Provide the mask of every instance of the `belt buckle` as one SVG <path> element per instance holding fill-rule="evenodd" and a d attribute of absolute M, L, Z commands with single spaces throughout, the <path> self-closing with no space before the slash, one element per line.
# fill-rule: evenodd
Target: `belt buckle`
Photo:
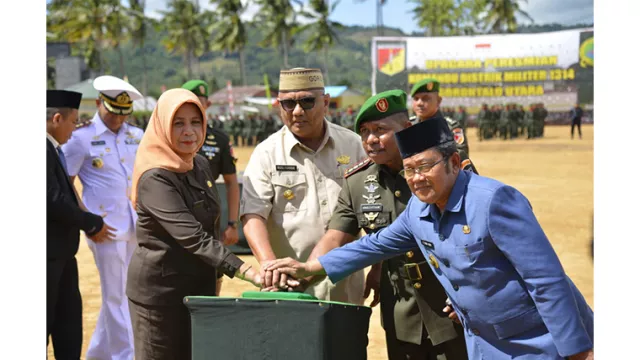
<path fill-rule="evenodd" d="M 414 281 L 418 281 L 422 280 L 422 276 L 421 271 L 418 264 L 416 263 L 406 263 L 408 264 L 404 264 L 404 268 L 405 272 L 410 280 Z M 414 278 L 412 273 L 416 273 L 416 277 Z"/>

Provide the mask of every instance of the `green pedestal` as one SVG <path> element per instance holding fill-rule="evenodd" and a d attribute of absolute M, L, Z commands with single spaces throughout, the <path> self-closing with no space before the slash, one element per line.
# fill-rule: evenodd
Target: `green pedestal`
<path fill-rule="evenodd" d="M 184 302 L 191 314 L 192 360 L 222 359 L 227 360 L 290 360 L 359 360 L 367 358 L 368 332 L 371 308 L 363 306 L 303 299 L 290 300 L 292 295 L 283 295 L 281 300 L 278 296 L 260 299 L 252 298 L 187 297 Z"/>

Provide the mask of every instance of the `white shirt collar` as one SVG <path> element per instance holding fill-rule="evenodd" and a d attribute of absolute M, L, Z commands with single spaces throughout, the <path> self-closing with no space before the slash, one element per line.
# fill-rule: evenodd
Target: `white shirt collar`
<path fill-rule="evenodd" d="M 52 144 L 56 150 L 57 151 L 58 151 L 58 147 L 60 146 L 59 142 L 52 136 L 48 133 L 47 132 L 47 137 L 48 139 Z"/>

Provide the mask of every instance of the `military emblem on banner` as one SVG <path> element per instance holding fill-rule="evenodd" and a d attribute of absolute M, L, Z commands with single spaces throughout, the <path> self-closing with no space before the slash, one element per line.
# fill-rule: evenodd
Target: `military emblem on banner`
<path fill-rule="evenodd" d="M 590 37 L 582 42 L 579 49 L 580 65 L 582 68 L 593 67 L 594 65 L 594 38 Z"/>
<path fill-rule="evenodd" d="M 381 44 L 377 43 L 377 68 L 380 72 L 390 76 L 397 74 L 405 70 L 406 66 L 406 43 L 393 43 Z"/>

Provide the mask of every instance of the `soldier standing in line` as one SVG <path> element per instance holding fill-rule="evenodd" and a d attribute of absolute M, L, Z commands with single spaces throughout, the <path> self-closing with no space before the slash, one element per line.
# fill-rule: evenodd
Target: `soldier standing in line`
<path fill-rule="evenodd" d="M 491 118 L 491 113 L 486 103 L 483 103 L 477 117 L 478 129 L 478 137 L 479 141 L 485 140 L 490 138 Z"/>
<path fill-rule="evenodd" d="M 466 109 L 464 106 L 460 105 L 457 110 L 453 115 L 454 120 L 458 121 L 458 122 L 466 134 L 467 128 L 467 114 Z"/>
<path fill-rule="evenodd" d="M 535 104 L 530 104 L 529 109 L 525 114 L 524 117 L 524 127 L 526 130 L 527 135 L 527 139 L 533 139 L 535 136 L 534 122 L 534 118 Z"/>
<path fill-rule="evenodd" d="M 505 109 L 500 112 L 499 114 L 498 127 L 500 135 L 500 136 L 503 140 L 507 140 L 507 139 L 509 132 L 509 120 L 510 104 L 506 104 Z"/>
<path fill-rule="evenodd" d="M 544 132 L 545 122 L 548 115 L 548 112 L 543 103 L 539 103 L 540 112 L 539 129 L 539 137 L 543 137 L 544 136 Z"/>
<path fill-rule="evenodd" d="M 237 131 L 238 142 L 241 143 L 241 146 L 247 146 L 247 139 L 245 136 L 245 129 L 247 126 L 245 119 L 235 115 L 232 116 L 235 120 Z"/>
<path fill-rule="evenodd" d="M 510 139 L 514 139 L 518 137 L 519 129 L 520 125 L 519 116 L 519 112 L 518 105 L 514 103 L 511 104 L 511 109 L 508 114 L 509 126 L 509 131 Z"/>

